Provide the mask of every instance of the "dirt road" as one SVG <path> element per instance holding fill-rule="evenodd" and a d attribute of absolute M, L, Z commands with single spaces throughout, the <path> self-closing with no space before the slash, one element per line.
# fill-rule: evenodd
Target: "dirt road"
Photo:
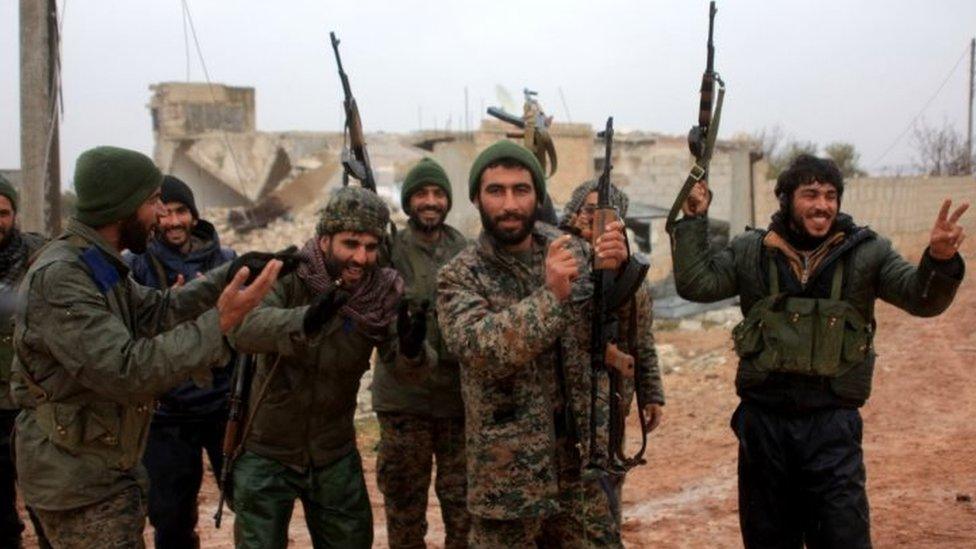
<path fill-rule="evenodd" d="M 976 547 L 976 422 L 976 284 L 965 284 L 950 311 L 937 319 L 917 319 L 881 303 L 878 309 L 878 359 L 873 396 L 864 409 L 864 439 L 874 542 L 877 547 Z M 629 547 L 740 547 L 736 509 L 736 442 L 727 422 L 737 402 L 733 389 L 734 365 L 727 328 L 718 327 L 696 331 L 672 330 L 658 332 L 658 342 L 665 358 L 667 403 L 664 425 L 652 436 L 647 465 L 631 472 L 624 494 L 624 540 Z M 377 547 L 387 547 L 381 496 L 375 488 L 375 422 L 364 422 L 360 429 L 360 441 L 374 513 Z M 216 501 L 215 483 L 207 479 L 201 501 L 201 527 L 204 547 L 231 547 L 233 515 L 228 513 L 221 531 L 214 530 L 211 518 Z M 310 546 L 298 505 L 292 522 L 291 537 L 293 547 Z M 442 544 L 442 527 L 433 493 L 429 514 L 431 547 Z"/>

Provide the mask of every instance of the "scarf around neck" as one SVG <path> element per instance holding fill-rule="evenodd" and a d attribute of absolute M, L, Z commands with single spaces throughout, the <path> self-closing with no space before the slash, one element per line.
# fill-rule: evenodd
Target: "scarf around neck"
<path fill-rule="evenodd" d="M 357 286 L 351 290 L 351 295 L 341 310 L 342 314 L 355 321 L 369 338 L 379 340 L 385 337 L 387 327 L 396 317 L 397 306 L 404 292 L 404 282 L 399 273 L 393 269 L 387 268 L 366 269 L 363 278 Z M 299 278 L 317 295 L 333 289 L 335 282 L 326 267 L 326 260 L 316 237 L 307 241 L 299 254 L 301 262 L 296 271 Z"/>

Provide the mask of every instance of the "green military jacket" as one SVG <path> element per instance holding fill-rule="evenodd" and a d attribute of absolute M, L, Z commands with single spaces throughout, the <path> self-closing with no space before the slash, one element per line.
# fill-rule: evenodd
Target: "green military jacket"
<path fill-rule="evenodd" d="M 227 268 L 219 269 L 176 290 L 161 292 L 135 284 L 123 259 L 95 230 L 72 219 L 64 233 L 45 247 L 29 269 L 19 290 L 24 309 L 19 312 L 14 337 L 13 394 L 24 410 L 17 419 L 16 467 L 23 496 L 29 506 L 47 510 L 69 510 L 98 502 L 135 485 L 146 489 L 148 480 L 140 463 L 153 413 L 153 397 L 189 379 L 192 375 L 209 376 L 211 367 L 227 363 L 231 354 L 219 329 L 219 315 L 214 307 L 221 290 Z"/>
<path fill-rule="evenodd" d="M 4 288 L 0 288 L 0 410 L 16 410 L 17 408 L 10 394 L 10 383 L 11 365 L 14 354 L 13 344 L 14 314 L 16 307 L 17 286 L 11 286 Z M 4 278 L 19 282 L 29 267 L 29 259 L 44 245 L 45 240 L 42 236 L 32 233 L 21 233 L 26 249 L 26 256 L 24 260 L 12 268 L 17 271 Z"/>
<path fill-rule="evenodd" d="M 962 277 L 954 278 L 941 273 L 928 254 L 924 253 L 918 267 L 908 263 L 892 247 L 891 243 L 867 228 L 857 228 L 824 262 L 824 268 L 833 261 L 843 261 L 844 267 L 842 299 L 851 305 L 873 327 L 875 302 L 879 298 L 898 307 L 915 316 L 930 317 L 940 314 L 951 304 Z M 676 224 L 673 239 L 673 256 L 675 280 L 678 293 L 685 299 L 698 302 L 713 302 L 739 295 L 742 314 L 748 316 L 750 309 L 770 293 L 768 273 L 769 250 L 762 245 L 765 231 L 751 230 L 739 235 L 725 248 L 715 253 L 710 253 L 707 240 L 708 220 L 704 217 L 683 220 Z M 861 363 L 846 373 L 830 380 L 831 389 L 852 404 L 859 405 L 868 398 L 876 355 L 871 346 L 853 350 L 861 352 Z M 736 381 L 738 394 L 763 382 L 767 375 L 755 361 L 743 359 L 739 364 Z"/>
<path fill-rule="evenodd" d="M 597 412 L 598 446 L 605 454 L 589 456 L 590 379 L 589 340 L 590 299 L 592 292 L 586 249 L 582 241 L 574 238 L 569 245 L 580 264 L 580 274 L 567 301 L 561 301 L 543 284 L 545 254 L 551 241 L 563 234 L 556 228 L 537 221 L 533 234 L 532 268 L 497 247 L 485 233 L 441 269 L 438 278 L 437 311 L 444 342 L 461 363 L 461 387 L 465 408 L 468 511 L 491 520 L 549 516 L 560 511 L 559 494 L 560 464 L 557 459 L 556 410 L 565 404 L 554 364 L 561 359 L 567 397 L 576 421 L 572 428 L 581 440 L 579 467 L 591 460 L 605 464 L 607 409 L 604 397 Z M 606 376 L 600 376 L 598 390 L 606 396 Z"/>
<path fill-rule="evenodd" d="M 467 245 L 467 241 L 459 231 L 445 225 L 442 237 L 437 243 L 428 243 L 420 239 L 412 227 L 398 232 L 395 238 L 392 253 L 392 266 L 403 276 L 406 288 L 404 298 L 414 311 L 425 299 L 429 304 L 426 341 L 437 353 L 439 359 L 428 380 L 423 385 L 406 385 L 398 382 L 393 372 L 393 365 L 381 360 L 377 363 L 372 384 L 373 409 L 378 412 L 394 412 L 437 417 L 463 417 L 463 406 L 460 390 L 459 368 L 456 359 L 450 355 L 443 343 L 438 325 L 435 304 L 437 270 Z"/>
<path fill-rule="evenodd" d="M 385 359 L 397 365 L 397 373 L 405 384 L 424 381 L 437 355 L 428 346 L 417 360 L 409 360 L 396 352 L 395 322 L 390 324 L 387 339 L 379 344 L 360 331 L 349 317 L 337 313 L 316 336 L 308 338 L 304 335 L 303 318 L 315 295 L 296 273 L 281 278 L 259 307 L 252 311 L 232 333 L 233 346 L 241 352 L 259 355 L 250 391 L 249 412 L 252 416 L 245 435 L 244 449 L 302 471 L 331 464 L 356 448 L 354 421 L 361 376 L 369 369 L 371 356 L 377 347 Z"/>

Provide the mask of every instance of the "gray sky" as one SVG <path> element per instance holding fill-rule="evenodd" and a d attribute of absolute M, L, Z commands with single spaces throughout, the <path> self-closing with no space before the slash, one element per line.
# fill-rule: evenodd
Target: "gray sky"
<path fill-rule="evenodd" d="M 327 34 L 334 29 L 342 40 L 341 52 L 368 131 L 407 131 L 417 129 L 419 109 L 424 127 L 444 127 L 449 116 L 455 130 L 464 123 L 464 86 L 468 86 L 473 124 L 483 106 L 495 103 L 495 86 L 500 83 L 517 96 L 524 85 L 538 90 L 543 106 L 559 120 L 567 120 L 558 92 L 561 86 L 574 121 L 600 125 L 612 113 L 618 129 L 641 129 L 684 135 L 696 118 L 698 86 L 704 65 L 708 2 L 703 0 L 631 1 L 392 1 L 188 0 L 212 81 L 256 87 L 259 130 L 338 130 L 342 123 L 338 80 Z M 935 92 L 976 33 L 976 2 L 969 0 L 808 0 L 796 1 L 720 0 L 716 26 L 716 66 L 728 85 L 721 137 L 779 125 L 788 136 L 822 145 L 839 140 L 855 143 L 868 170 L 878 169 L 877 160 Z M 181 0 L 68 0 L 64 10 L 62 163 L 66 185 L 78 154 L 93 145 L 112 144 L 152 153 L 152 138 L 148 105 L 150 83 L 187 79 Z M 0 75 L 7 84 L 0 87 L 0 167 L 19 167 L 18 3 L 4 0 L 0 1 Z M 962 62 L 923 116 L 931 125 L 948 121 L 961 131 L 965 129 L 968 57 Z M 909 134 L 879 164 L 887 167 L 913 163 Z M 191 39 L 191 80 L 204 81 Z"/>

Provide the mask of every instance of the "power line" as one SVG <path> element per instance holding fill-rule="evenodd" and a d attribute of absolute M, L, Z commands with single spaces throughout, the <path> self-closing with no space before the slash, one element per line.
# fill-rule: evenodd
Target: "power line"
<path fill-rule="evenodd" d="M 207 83 L 209 92 L 213 103 L 217 105 L 217 100 L 213 90 L 213 85 L 210 78 L 208 69 L 204 59 L 191 13 L 188 5 L 187 0 L 181 0 L 184 8 L 200 63 Z M 245 197 L 248 194 L 236 155 L 227 138 L 227 133 L 222 127 L 220 131 L 225 146 L 232 160 L 241 190 L 245 192 Z"/>
<path fill-rule="evenodd" d="M 915 116 L 911 120 L 905 128 L 896 138 L 875 161 L 873 165 L 878 165 L 886 156 L 901 140 L 915 124 L 925 111 L 937 97 L 954 74 L 965 57 L 969 50 L 969 44 L 967 44 L 959 58 L 935 92 L 928 100 Z"/>

